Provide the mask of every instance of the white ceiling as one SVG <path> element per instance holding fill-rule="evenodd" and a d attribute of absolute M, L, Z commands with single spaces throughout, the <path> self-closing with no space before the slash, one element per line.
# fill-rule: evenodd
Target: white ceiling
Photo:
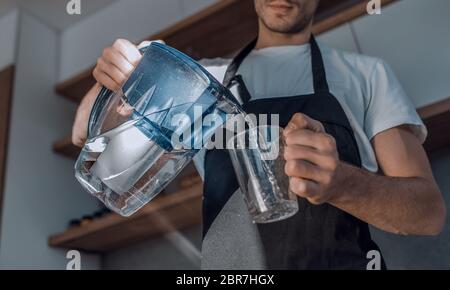
<path fill-rule="evenodd" d="M 0 15 L 1 15 L 19 5 L 20 7 L 29 12 L 39 19 L 55 29 L 59 30 L 63 30 L 88 17 L 114 2 L 118 0 L 81 0 L 81 15 L 69 15 L 66 11 L 67 3 L 71 0 L 0 0 Z"/>

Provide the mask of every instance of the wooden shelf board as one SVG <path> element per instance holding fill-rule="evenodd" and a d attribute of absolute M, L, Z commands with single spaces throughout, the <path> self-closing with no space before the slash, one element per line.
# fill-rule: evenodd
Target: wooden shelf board
<path fill-rule="evenodd" d="M 78 147 L 73 144 L 70 136 L 54 142 L 53 147 L 53 151 L 57 153 L 73 159 L 77 158 L 81 150 L 82 149 Z"/>
<path fill-rule="evenodd" d="M 257 18 L 252 0 L 222 0 L 158 33 L 148 37 L 147 39 L 162 39 L 168 44 L 186 53 L 195 59 L 221 57 L 225 57 L 233 54 L 257 36 Z M 314 34 L 320 34 L 352 20 L 366 14 L 367 0 L 321 0 L 313 28 Z M 95 82 L 92 76 L 93 67 L 72 78 L 57 85 L 56 92 L 78 103 Z M 385 6 L 397 0 L 382 0 L 382 5 Z"/>
<path fill-rule="evenodd" d="M 6 169 L 8 146 L 10 119 L 12 104 L 15 70 L 15 66 L 9 66 L 0 71 L 0 215 L 2 211 L 3 197 L 3 192 L 5 184 L 6 174 Z M 1 227 L 1 215 L 0 217 L 0 229 Z"/>
<path fill-rule="evenodd" d="M 424 146 L 428 153 L 431 153 L 437 150 L 450 146 L 450 97 L 443 100 L 423 107 L 417 110 L 420 116 L 421 116 L 428 130 L 428 138 L 425 143 Z"/>
<path fill-rule="evenodd" d="M 201 214 L 202 184 L 198 184 L 190 188 L 174 193 L 162 195 L 158 197 L 138 212 L 132 216 L 127 218 L 115 214 L 111 214 L 94 221 L 90 224 L 69 229 L 62 233 L 54 235 L 49 238 L 49 245 L 52 247 L 68 249 L 76 249 L 96 253 L 103 253 L 139 242 L 153 237 L 157 237 L 170 232 L 187 228 L 201 224 Z"/>

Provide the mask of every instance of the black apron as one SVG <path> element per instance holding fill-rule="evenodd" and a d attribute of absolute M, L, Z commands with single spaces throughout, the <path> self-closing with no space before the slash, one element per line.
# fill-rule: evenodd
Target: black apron
<path fill-rule="evenodd" d="M 291 218 L 275 223 L 257 225 L 267 269 L 366 269 L 369 260 L 365 257 L 370 250 L 380 250 L 371 238 L 368 224 L 343 211 L 328 204 L 318 205 L 313 205 L 303 198 L 298 198 L 299 212 Z M 321 52 L 313 36 L 310 39 L 314 88 L 314 93 L 310 95 L 305 95 L 252 100 L 242 78 L 236 74 L 240 65 L 248 54 L 255 48 L 256 40 L 240 52 L 230 65 L 225 76 L 224 83 L 227 87 L 237 85 L 239 94 L 246 112 L 256 114 L 280 114 L 280 127 L 285 127 L 295 113 L 301 112 L 316 120 L 320 121 L 324 125 L 326 132 L 335 137 L 340 160 L 361 168 L 361 160 L 354 134 L 347 117 L 336 98 L 330 93 L 327 82 Z M 205 169 L 203 212 L 203 236 L 205 237 L 211 225 L 232 195 L 238 188 L 238 183 L 227 150 L 212 149 L 206 152 L 204 165 Z M 384 260 L 381 267 L 385 268 Z"/>

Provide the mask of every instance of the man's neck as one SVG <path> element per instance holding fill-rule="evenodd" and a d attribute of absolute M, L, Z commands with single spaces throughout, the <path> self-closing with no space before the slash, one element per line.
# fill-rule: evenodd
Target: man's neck
<path fill-rule="evenodd" d="M 255 49 L 261 49 L 269 47 L 283 46 L 292 45 L 302 45 L 308 43 L 310 39 L 311 35 L 311 24 L 308 28 L 301 32 L 293 34 L 288 34 L 275 32 L 270 30 L 264 25 L 260 24 L 259 27 L 259 31 L 258 40 Z"/>

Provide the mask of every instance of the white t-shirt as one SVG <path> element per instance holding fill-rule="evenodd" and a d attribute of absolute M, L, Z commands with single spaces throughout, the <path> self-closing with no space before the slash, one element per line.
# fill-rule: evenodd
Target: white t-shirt
<path fill-rule="evenodd" d="M 410 125 L 412 130 L 423 143 L 426 138 L 427 131 L 422 121 L 418 115 L 411 101 L 405 93 L 390 67 L 381 59 L 345 52 L 319 45 L 322 53 L 328 84 L 331 92 L 337 99 L 345 112 L 354 131 L 361 156 L 362 164 L 365 169 L 374 172 L 378 171 L 377 161 L 370 140 L 379 133 L 388 129 L 402 125 Z M 311 51 L 309 43 L 304 45 L 272 47 L 256 50 L 250 53 L 240 66 L 238 72 L 242 77 L 253 99 L 257 99 L 310 94 L 314 93 L 311 63 Z M 202 64 L 217 79 L 222 81 L 227 68 L 231 60 L 227 59 L 202 60 Z M 194 160 L 199 173 L 203 176 L 204 152 L 201 152 Z"/>

